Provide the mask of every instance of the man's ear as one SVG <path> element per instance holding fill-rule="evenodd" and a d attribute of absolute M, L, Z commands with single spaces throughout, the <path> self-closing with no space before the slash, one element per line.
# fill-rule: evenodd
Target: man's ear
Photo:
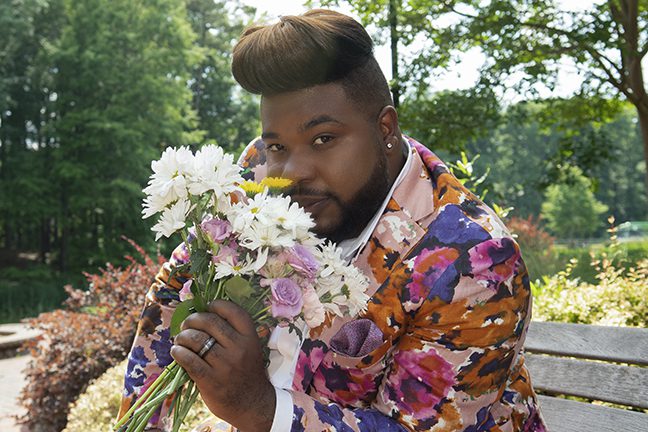
<path fill-rule="evenodd" d="M 398 116 L 394 106 L 388 105 L 383 107 L 378 116 L 378 125 L 383 142 L 386 144 L 390 142 L 394 144 L 398 142 L 399 132 Z"/>

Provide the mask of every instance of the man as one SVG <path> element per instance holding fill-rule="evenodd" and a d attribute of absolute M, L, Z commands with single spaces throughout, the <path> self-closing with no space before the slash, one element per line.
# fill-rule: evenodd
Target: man
<path fill-rule="evenodd" d="M 370 302 L 362 316 L 330 321 L 310 332 L 301 345 L 276 329 L 271 342 L 284 358 L 270 364 L 269 376 L 262 363 L 260 344 L 250 317 L 234 304 L 221 301 L 211 304 L 210 313 L 195 314 L 186 320 L 171 349 L 168 332 L 169 318 L 182 281 L 168 279 L 170 267 L 186 258 L 180 248 L 153 284 L 129 361 L 123 412 L 172 357 L 186 369 L 198 386 L 205 402 L 214 415 L 243 431 L 376 431 L 426 430 L 443 431 L 544 431 L 544 427 L 521 351 L 530 315 L 530 292 L 526 270 L 517 245 L 495 214 L 457 181 L 438 158 L 422 145 L 402 135 L 386 82 L 372 54 L 372 41 L 362 26 L 350 18 L 332 11 L 314 10 L 300 16 L 285 16 L 275 25 L 248 28 L 235 48 L 232 68 L 235 78 L 247 90 L 261 95 L 262 138 L 249 145 L 240 161 L 257 180 L 267 174 L 293 179 L 290 195 L 314 216 L 317 233 L 338 243 L 346 255 L 370 278 Z M 212 336 L 217 344 L 205 352 L 205 342 Z"/>

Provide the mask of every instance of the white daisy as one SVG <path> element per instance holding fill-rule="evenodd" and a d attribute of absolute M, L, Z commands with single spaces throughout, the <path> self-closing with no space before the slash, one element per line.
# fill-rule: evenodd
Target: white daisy
<path fill-rule="evenodd" d="M 143 218 L 147 218 L 154 214 L 164 210 L 169 205 L 178 200 L 183 200 L 187 198 L 187 177 L 193 167 L 193 153 L 186 147 L 182 147 L 178 149 L 172 148 L 167 148 L 163 153 L 160 159 L 151 163 L 151 167 L 153 171 L 147 186 L 143 191 L 147 196 L 144 202 Z"/>
<path fill-rule="evenodd" d="M 232 155 L 224 153 L 222 148 L 216 145 L 207 145 L 198 150 L 195 155 L 193 168 L 188 186 L 189 192 L 193 195 L 201 195 L 209 191 L 213 192 L 217 198 L 226 197 L 231 193 L 238 190 L 237 184 L 243 181 L 240 172 L 240 167 L 234 163 Z"/>
<path fill-rule="evenodd" d="M 164 210 L 157 224 L 150 229 L 156 233 L 155 241 L 157 241 L 161 236 L 169 237 L 177 231 L 185 227 L 186 222 L 185 222 L 187 214 L 190 212 L 191 208 L 190 202 L 186 200 L 179 200 L 170 207 Z"/>
<path fill-rule="evenodd" d="M 255 258 L 252 254 L 247 254 L 245 260 L 234 263 L 234 260 L 230 257 L 218 262 L 213 263 L 215 273 L 214 276 L 214 280 L 218 280 L 226 277 L 238 275 L 252 275 L 258 273 L 259 271 L 266 263 L 268 255 L 268 248 L 263 248 L 258 250 Z"/>
<path fill-rule="evenodd" d="M 268 225 L 264 224 L 259 221 L 254 221 L 242 230 L 239 239 L 239 244 L 244 247 L 251 250 L 255 250 L 261 247 L 289 247 L 294 246 L 295 242 L 290 233 L 290 232 L 283 230 L 275 225 Z"/>

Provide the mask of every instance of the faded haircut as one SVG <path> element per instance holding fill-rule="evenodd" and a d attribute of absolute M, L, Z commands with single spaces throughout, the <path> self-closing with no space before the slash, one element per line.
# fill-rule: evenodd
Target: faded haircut
<path fill-rule="evenodd" d="M 246 29 L 233 50 L 232 71 L 235 79 L 243 88 L 252 93 L 267 96 L 304 89 L 318 85 L 337 82 L 341 85 L 349 99 L 370 116 L 377 116 L 382 107 L 393 104 L 388 84 L 373 54 L 373 42 L 362 25 L 350 17 L 334 11 L 315 9 L 298 16 L 283 16 L 276 24 L 252 26 Z"/>

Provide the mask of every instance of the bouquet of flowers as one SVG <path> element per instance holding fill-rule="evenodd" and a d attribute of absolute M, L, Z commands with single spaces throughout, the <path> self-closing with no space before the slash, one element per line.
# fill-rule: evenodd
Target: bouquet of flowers
<path fill-rule="evenodd" d="M 208 303 L 216 299 L 232 300 L 245 309 L 256 323 L 260 336 L 275 326 L 288 326 L 298 333 L 303 326 L 314 328 L 322 324 L 328 315 L 353 316 L 365 308 L 368 298 L 365 293 L 368 283 L 367 278 L 354 267 L 343 263 L 340 250 L 331 243 L 325 243 L 309 231 L 315 225 L 310 215 L 280 192 L 290 185 L 289 179 L 267 178 L 260 183 L 243 180 L 240 167 L 233 162 L 233 156 L 214 145 L 207 145 L 194 154 L 187 148 L 166 148 L 160 160 L 152 162 L 153 173 L 146 188 L 143 213 L 144 218 L 162 213 L 152 229 L 156 234 L 156 240 L 179 232 L 190 258 L 187 263 L 173 270 L 171 277 L 178 272 L 189 273 L 192 277 L 184 285 L 171 324 L 171 336 L 179 334 L 181 322 L 192 313 L 207 310 Z M 177 431 L 197 396 L 198 390 L 185 371 L 174 361 L 163 371 L 115 426 L 115 431 L 141 431 L 166 399 L 172 397 L 173 431 Z"/>

